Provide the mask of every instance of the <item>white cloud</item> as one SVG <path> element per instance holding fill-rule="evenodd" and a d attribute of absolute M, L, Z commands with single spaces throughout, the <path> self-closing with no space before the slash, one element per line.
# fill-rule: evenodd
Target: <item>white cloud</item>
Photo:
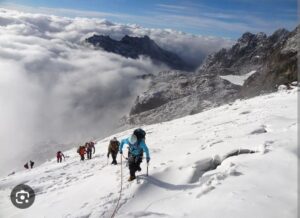
<path fill-rule="evenodd" d="M 226 45 L 228 41 L 221 39 L 190 35 L 170 30 L 147 29 L 134 25 L 115 24 L 103 19 L 70 18 L 38 14 L 24 13 L 12 10 L 0 9 L 0 105 L 0 144 L 3 154 L 0 164 L 3 165 L 14 160 L 20 167 L 23 161 L 38 150 L 37 144 L 42 141 L 54 140 L 60 142 L 67 143 L 84 140 L 90 137 L 104 135 L 113 130 L 115 124 L 121 116 L 128 112 L 136 96 L 147 84 L 134 78 L 135 76 L 150 73 L 156 73 L 166 67 L 154 65 L 148 58 L 141 58 L 137 60 L 127 59 L 117 55 L 99 50 L 95 50 L 83 43 L 85 38 L 95 33 L 111 35 L 114 39 L 119 39 L 126 34 L 139 36 L 148 35 L 159 43 L 162 47 L 175 51 L 184 58 L 196 64 L 208 53 Z"/>

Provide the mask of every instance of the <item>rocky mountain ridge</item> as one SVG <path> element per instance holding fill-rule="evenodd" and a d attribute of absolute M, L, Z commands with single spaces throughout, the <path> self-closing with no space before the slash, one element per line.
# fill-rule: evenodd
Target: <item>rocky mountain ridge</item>
<path fill-rule="evenodd" d="M 134 37 L 126 35 L 119 41 L 113 39 L 109 36 L 99 35 L 94 35 L 86 39 L 86 42 L 91 44 L 97 48 L 101 48 L 108 52 L 110 52 L 129 58 L 137 59 L 142 55 L 149 57 L 156 63 L 161 63 L 165 64 L 172 69 L 188 71 L 194 70 L 193 67 L 188 64 L 184 61 L 176 54 L 169 51 L 165 50 L 160 47 L 151 39 L 147 36 L 141 37 Z"/>
<path fill-rule="evenodd" d="M 287 85 L 294 81 L 297 81 L 297 39 L 299 33 L 300 25 L 296 29 L 290 32 L 284 29 L 279 29 L 269 36 L 263 33 L 252 34 L 248 32 L 242 35 L 232 47 L 228 49 L 223 49 L 207 57 L 205 61 L 195 73 L 188 73 L 181 71 L 166 71 L 153 76 L 148 90 L 138 96 L 128 116 L 123 118 L 122 123 L 129 125 L 147 124 L 170 120 L 191 114 L 197 113 L 209 108 L 233 101 L 239 98 L 247 98 L 270 92 L 276 91 L 279 85 L 283 84 Z M 243 80 L 237 83 L 233 80 Z"/>

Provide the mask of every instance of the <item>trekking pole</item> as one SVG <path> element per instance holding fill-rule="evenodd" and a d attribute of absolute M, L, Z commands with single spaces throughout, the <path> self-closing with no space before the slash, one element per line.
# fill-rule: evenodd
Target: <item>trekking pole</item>
<path fill-rule="evenodd" d="M 126 160 L 128 160 L 128 158 L 126 158 L 122 153 L 123 158 Z"/>
<path fill-rule="evenodd" d="M 147 171 L 146 175 L 148 176 L 148 172 L 149 162 L 147 164 Z"/>
<path fill-rule="evenodd" d="M 119 197 L 117 201 L 117 204 L 111 216 L 111 218 L 114 218 L 119 208 L 119 204 L 121 199 L 123 187 L 123 174 L 122 159 L 122 154 L 121 157 L 121 172 L 120 170 L 121 174 L 120 188 L 120 192 Z"/>

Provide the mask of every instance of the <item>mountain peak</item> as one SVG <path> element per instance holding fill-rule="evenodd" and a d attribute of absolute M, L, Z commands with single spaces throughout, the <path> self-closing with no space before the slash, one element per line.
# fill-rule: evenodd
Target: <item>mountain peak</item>
<path fill-rule="evenodd" d="M 254 37 L 255 35 L 253 33 L 249 32 L 246 32 L 237 40 L 240 41 L 248 40 Z"/>
<path fill-rule="evenodd" d="M 110 38 L 110 36 L 102 35 L 94 35 L 91 37 L 86 39 L 86 42 L 90 43 L 96 47 L 100 47 L 106 51 L 110 52 L 129 58 L 137 59 L 140 55 L 144 55 L 149 57 L 153 60 L 166 64 L 173 69 L 180 70 L 190 71 L 193 68 L 186 63 L 176 54 L 169 51 L 163 49 L 156 44 L 156 42 L 146 35 L 142 37 L 137 37 L 125 35 L 120 41 L 115 40 Z"/>

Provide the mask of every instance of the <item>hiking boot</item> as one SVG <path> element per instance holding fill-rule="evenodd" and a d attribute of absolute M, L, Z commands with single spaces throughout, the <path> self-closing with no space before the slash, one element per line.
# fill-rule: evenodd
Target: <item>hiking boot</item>
<path fill-rule="evenodd" d="M 128 180 L 128 181 L 132 181 L 137 178 L 134 176 L 130 176 Z"/>

